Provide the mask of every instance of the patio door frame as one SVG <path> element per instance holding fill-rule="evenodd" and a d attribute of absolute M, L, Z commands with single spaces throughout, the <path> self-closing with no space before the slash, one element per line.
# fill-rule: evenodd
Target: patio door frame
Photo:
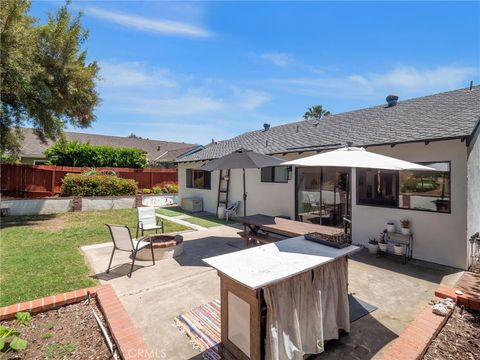
<path fill-rule="evenodd" d="M 352 204 L 353 200 L 352 195 L 352 188 L 353 184 L 352 179 L 352 168 L 344 168 L 346 176 L 346 190 L 345 205 L 347 209 L 347 217 L 351 223 L 347 226 L 350 228 L 350 234 L 352 229 Z M 301 221 L 298 213 L 299 203 L 298 204 L 299 193 L 298 170 L 301 168 L 309 168 L 307 167 L 299 167 L 295 166 L 295 173 L 294 177 L 295 179 L 294 188 L 295 194 L 294 198 L 295 204 L 295 213 L 294 211 L 296 221 Z M 320 199 L 322 195 L 321 196 L 323 181 L 323 169 L 327 167 L 317 167 L 321 169 L 320 170 L 319 179 L 320 177 L 320 189 L 319 187 Z M 343 221 L 344 213 L 340 214 Z M 341 166 L 337 168 L 342 168 Z"/>

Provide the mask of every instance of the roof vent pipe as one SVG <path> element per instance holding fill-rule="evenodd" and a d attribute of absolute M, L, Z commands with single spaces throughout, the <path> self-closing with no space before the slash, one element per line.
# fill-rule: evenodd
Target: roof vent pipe
<path fill-rule="evenodd" d="M 263 124 L 264 130 L 264 131 L 268 131 L 270 128 L 270 124 L 266 123 Z"/>
<path fill-rule="evenodd" d="M 388 95 L 386 98 L 387 103 L 387 107 L 392 107 L 396 105 L 399 97 L 395 95 Z"/>

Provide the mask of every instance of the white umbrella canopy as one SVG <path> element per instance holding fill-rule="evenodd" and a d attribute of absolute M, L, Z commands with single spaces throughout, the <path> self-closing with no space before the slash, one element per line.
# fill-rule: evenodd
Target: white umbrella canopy
<path fill-rule="evenodd" d="M 435 171 L 439 171 L 433 168 L 394 158 L 366 151 L 364 148 L 352 147 L 343 148 L 318 154 L 311 156 L 282 163 L 282 165 L 307 166 L 324 166 L 356 168 L 368 168 L 392 170 L 412 170 Z"/>

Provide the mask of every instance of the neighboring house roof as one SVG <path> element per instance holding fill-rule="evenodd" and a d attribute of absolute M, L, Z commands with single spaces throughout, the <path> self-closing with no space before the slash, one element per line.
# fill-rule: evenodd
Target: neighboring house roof
<path fill-rule="evenodd" d="M 107 145 L 115 147 L 132 148 L 143 149 L 147 154 L 148 161 L 154 161 L 169 162 L 173 161 L 180 155 L 200 146 L 193 144 L 155 140 L 139 139 L 124 137 L 100 135 L 96 134 L 89 134 L 70 132 L 65 132 L 65 136 L 68 141 L 88 142 L 93 145 Z M 24 138 L 20 152 L 23 157 L 44 157 L 43 153 L 47 148 L 53 144 L 53 141 L 48 141 L 46 145 L 40 141 L 31 128 L 23 128 L 22 131 Z"/>
<path fill-rule="evenodd" d="M 365 146 L 467 137 L 471 135 L 480 117 L 480 86 L 474 86 L 471 90 L 466 88 L 398 102 L 395 106 L 389 107 L 385 104 L 377 106 L 323 117 L 322 119 L 301 121 L 273 127 L 268 130 L 258 130 L 245 133 L 231 139 L 207 145 L 204 150 L 176 159 L 181 162 L 204 160 L 218 158 L 234 151 L 240 148 L 244 148 L 266 154 L 272 154 L 337 148 L 351 142 L 357 146 Z"/>

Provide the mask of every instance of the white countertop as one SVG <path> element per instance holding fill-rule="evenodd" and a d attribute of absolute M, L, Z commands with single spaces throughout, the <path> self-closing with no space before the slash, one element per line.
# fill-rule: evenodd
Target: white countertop
<path fill-rule="evenodd" d="M 341 249 L 330 247 L 306 240 L 301 236 L 243 250 L 227 254 L 204 259 L 203 261 L 217 270 L 247 287 L 251 289 L 257 289 L 322 265 L 341 257 L 352 253 L 358 251 L 361 247 L 351 245 Z"/>

